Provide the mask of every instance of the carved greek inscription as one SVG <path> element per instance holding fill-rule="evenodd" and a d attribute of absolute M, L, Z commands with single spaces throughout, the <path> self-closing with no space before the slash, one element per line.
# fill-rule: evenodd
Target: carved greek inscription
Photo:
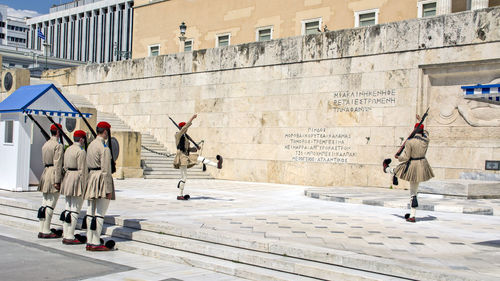
<path fill-rule="evenodd" d="M 285 143 L 284 148 L 291 152 L 291 160 L 297 162 L 335 163 L 350 163 L 351 158 L 355 157 L 356 153 L 351 144 L 351 134 L 332 128 L 310 128 L 302 130 L 304 132 L 285 133 Z"/>
<path fill-rule="evenodd" d="M 331 94 L 332 99 L 328 101 L 329 107 L 333 109 L 334 112 L 369 112 L 375 107 L 387 107 L 396 106 L 396 89 L 389 89 L 387 90 L 377 90 L 355 91 L 338 91 Z"/>

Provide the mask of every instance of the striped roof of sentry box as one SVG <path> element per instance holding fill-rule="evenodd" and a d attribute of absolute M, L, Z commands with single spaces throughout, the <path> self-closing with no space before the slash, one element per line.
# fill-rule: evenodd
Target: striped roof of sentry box
<path fill-rule="evenodd" d="M 484 85 L 478 84 L 474 86 L 463 86 L 461 87 L 464 92 L 464 97 L 468 99 L 479 99 L 482 101 L 494 103 L 500 103 L 500 84 L 490 84 Z"/>

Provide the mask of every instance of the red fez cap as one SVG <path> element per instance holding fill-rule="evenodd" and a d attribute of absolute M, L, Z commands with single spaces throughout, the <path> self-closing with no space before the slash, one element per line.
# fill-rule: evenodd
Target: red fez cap
<path fill-rule="evenodd" d="M 74 132 L 74 137 L 83 138 L 87 137 L 86 136 L 86 133 L 82 130 L 78 130 Z"/>
<path fill-rule="evenodd" d="M 103 121 L 101 123 L 100 121 L 97 125 L 97 128 L 108 129 L 112 128 L 110 127 L 112 126 L 108 123 Z"/>
<path fill-rule="evenodd" d="M 57 131 L 58 129 L 56 128 L 56 124 L 52 124 L 50 128 L 50 131 Z M 62 125 L 61 124 L 57 124 L 57 126 L 61 129 L 62 129 Z"/>
<path fill-rule="evenodd" d="M 424 129 L 424 125 L 422 124 L 421 123 L 419 128 L 422 130 Z M 419 125 L 419 123 L 416 123 L 414 126 L 414 128 L 417 128 Z"/>
<path fill-rule="evenodd" d="M 180 124 L 179 122 L 179 127 L 181 128 L 187 124 L 185 122 L 181 122 Z"/>

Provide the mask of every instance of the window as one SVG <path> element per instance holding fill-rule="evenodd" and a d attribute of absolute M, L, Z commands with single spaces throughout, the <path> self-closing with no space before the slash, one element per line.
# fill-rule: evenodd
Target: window
<path fill-rule="evenodd" d="M 378 13 L 379 13 L 378 9 L 371 9 L 373 10 L 368 10 L 355 12 L 355 27 L 361 27 L 378 24 Z"/>
<path fill-rule="evenodd" d="M 272 27 L 265 27 L 257 29 L 256 36 L 256 41 L 268 41 L 272 40 Z"/>
<path fill-rule="evenodd" d="M 149 47 L 149 56 L 158 56 L 160 53 L 160 46 L 158 45 L 152 45 L 150 46 Z"/>
<path fill-rule="evenodd" d="M 217 38 L 217 47 L 221 47 L 230 45 L 230 34 L 225 34 L 223 35 L 218 35 Z"/>
<path fill-rule="evenodd" d="M 437 5 L 436 1 L 420 1 L 422 2 L 418 2 L 418 16 L 419 18 L 424 17 L 436 16 L 436 9 Z"/>
<path fill-rule="evenodd" d="M 306 20 L 302 21 L 302 35 L 316 34 L 321 32 L 320 27 L 321 29 L 321 18 L 317 18 L 319 19 L 314 19 Z"/>
<path fill-rule="evenodd" d="M 12 144 L 13 142 L 13 135 L 14 131 L 13 124 L 13 120 L 9 120 L 5 121 L 5 134 L 4 143 Z"/>
<path fill-rule="evenodd" d="M 186 40 L 184 43 L 184 50 L 185 52 L 190 51 L 192 51 L 193 45 L 193 41 L 192 39 L 190 40 Z"/>

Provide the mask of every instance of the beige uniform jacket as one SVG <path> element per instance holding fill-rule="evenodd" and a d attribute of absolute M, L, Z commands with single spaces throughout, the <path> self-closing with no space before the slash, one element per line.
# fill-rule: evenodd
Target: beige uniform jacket
<path fill-rule="evenodd" d="M 97 136 L 88 147 L 86 160 L 89 171 L 87 186 L 84 192 L 84 199 L 89 199 L 106 198 L 106 194 L 111 193 L 112 195 L 111 200 L 115 200 L 115 192 L 111 169 L 111 150 L 106 146 L 105 141 L 101 136 Z"/>
<path fill-rule="evenodd" d="M 61 183 L 62 179 L 63 155 L 63 145 L 58 142 L 56 137 L 52 136 L 50 140 L 45 143 L 42 148 L 42 160 L 45 166 L 39 183 L 38 190 L 44 193 L 55 193 L 59 192 L 54 186 L 54 184 Z"/>
<path fill-rule="evenodd" d="M 433 171 L 425 157 L 429 143 L 429 139 L 426 135 L 418 134 L 413 138 L 408 140 L 405 145 L 403 152 L 398 159 L 401 163 L 395 168 L 395 175 L 399 178 L 411 182 L 421 182 L 426 181 L 434 177 Z"/>
<path fill-rule="evenodd" d="M 182 166 L 187 166 L 187 168 L 190 168 L 197 164 L 197 160 L 199 155 L 195 153 L 184 153 L 182 150 L 178 149 L 176 155 L 174 159 L 173 165 L 175 169 L 179 169 L 181 165 Z M 177 148 L 179 144 L 179 143 L 181 139 L 182 135 L 186 134 L 186 133 L 188 129 L 192 124 L 193 123 L 189 122 L 181 128 L 181 130 L 176 133 L 175 136 L 175 143 Z M 185 137 L 184 148 L 185 146 L 185 151 L 189 152 L 190 148 L 190 141 L 186 138 Z"/>
<path fill-rule="evenodd" d="M 66 149 L 64 156 L 64 167 L 65 173 L 63 181 L 62 181 L 60 193 L 66 196 L 82 196 L 86 188 L 88 172 L 87 168 L 86 159 L 86 153 L 83 147 L 77 141 L 74 144 Z"/>

